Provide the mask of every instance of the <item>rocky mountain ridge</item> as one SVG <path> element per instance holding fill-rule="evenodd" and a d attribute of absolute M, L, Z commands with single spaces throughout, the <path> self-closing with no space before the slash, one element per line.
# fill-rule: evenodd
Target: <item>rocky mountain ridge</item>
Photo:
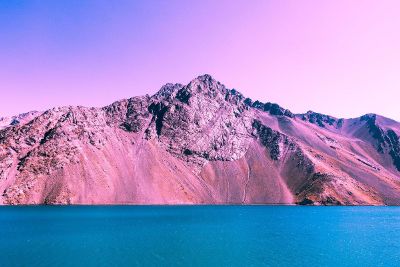
<path fill-rule="evenodd" d="M 353 119 L 338 119 L 311 111 L 304 114 L 295 114 L 276 104 L 253 101 L 234 89 L 229 89 L 208 74 L 196 78 L 186 85 L 166 83 L 155 95 L 136 97 L 119 101 L 102 108 L 68 107 L 55 108 L 44 112 L 31 114 L 31 118 L 0 128 L 0 203 L 5 204 L 183 204 L 211 204 L 234 203 L 257 204 L 374 205 L 400 205 L 400 123 L 372 114 Z"/>
<path fill-rule="evenodd" d="M 26 122 L 31 120 L 40 114 L 40 112 L 36 111 L 31 111 L 29 112 L 20 114 L 15 116 L 7 117 L 0 117 L 0 130 L 11 126 L 17 125 L 22 123 L 22 124 Z"/>

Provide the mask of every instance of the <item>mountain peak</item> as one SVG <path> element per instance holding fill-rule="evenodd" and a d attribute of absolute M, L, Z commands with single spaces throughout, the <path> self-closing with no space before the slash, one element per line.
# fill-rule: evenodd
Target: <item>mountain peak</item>
<path fill-rule="evenodd" d="M 180 89 L 176 96 L 178 100 L 189 104 L 191 97 L 202 98 L 204 97 L 214 99 L 218 98 L 224 99 L 227 92 L 228 91 L 223 84 L 214 79 L 211 75 L 205 74 L 198 77 L 194 79 L 187 85 Z"/>
<path fill-rule="evenodd" d="M 215 82 L 216 80 L 209 74 L 202 74 L 204 75 L 200 75 L 196 78 L 193 80 L 198 80 L 204 82 Z"/>
<path fill-rule="evenodd" d="M 163 85 L 157 93 L 152 96 L 154 98 L 159 99 L 157 100 L 164 99 L 168 99 L 172 97 L 181 89 L 182 89 L 183 85 L 179 83 L 168 83 L 164 85 Z"/>
<path fill-rule="evenodd" d="M 213 89 L 216 88 L 222 89 L 220 88 L 225 88 L 225 86 L 208 74 L 203 74 L 205 75 L 201 75 L 191 81 L 188 86 L 199 86 L 203 88 Z"/>
<path fill-rule="evenodd" d="M 364 124 L 356 120 L 344 120 L 311 111 L 296 115 L 274 103 L 253 102 L 234 89 L 229 89 L 206 73 L 194 79 L 187 85 L 167 83 L 153 96 L 134 97 L 116 102 L 103 108 L 64 107 L 56 108 L 37 114 L 23 114 L 14 118 L 18 121 L 0 131 L 0 204 L 53 203 L 132 203 L 155 204 L 178 203 L 248 203 L 359 204 L 383 204 L 400 205 L 400 186 L 396 184 L 400 171 L 400 124 L 373 114 Z"/>

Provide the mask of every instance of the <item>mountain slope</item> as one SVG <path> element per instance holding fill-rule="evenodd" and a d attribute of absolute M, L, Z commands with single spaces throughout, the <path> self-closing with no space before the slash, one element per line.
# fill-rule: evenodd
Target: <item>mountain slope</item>
<path fill-rule="evenodd" d="M 42 113 L 37 113 L 27 121 L 8 126 L 0 131 L 0 204 L 68 204 L 102 204 L 125 203 L 139 204 L 208 203 L 262 203 L 342 205 L 370 204 L 374 205 L 387 204 L 400 205 L 400 147 L 399 143 L 400 123 L 377 115 L 370 114 L 354 119 L 338 119 L 318 113 L 294 114 L 276 104 L 252 101 L 235 90 L 228 89 L 208 75 L 202 75 L 187 84 L 165 84 L 155 96 L 134 97 L 116 102 L 103 108 L 65 107 L 52 109 Z"/>

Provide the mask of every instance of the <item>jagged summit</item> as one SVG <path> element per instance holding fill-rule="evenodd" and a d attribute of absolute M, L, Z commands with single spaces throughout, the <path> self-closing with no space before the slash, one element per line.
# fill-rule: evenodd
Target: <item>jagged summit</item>
<path fill-rule="evenodd" d="M 210 98 L 220 98 L 224 96 L 227 90 L 224 85 L 217 81 L 209 75 L 205 74 L 194 79 L 187 85 L 182 88 L 177 94 L 177 99 L 178 99 L 189 104 L 194 101 L 204 96 Z"/>
<path fill-rule="evenodd" d="M 277 104 L 253 101 L 234 89 L 229 89 L 209 75 L 201 75 L 185 85 L 169 83 L 165 85 L 155 94 L 120 100 L 102 108 L 62 107 L 18 117 L 18 123 L 8 123 L 0 132 L 0 204 L 75 203 L 98 204 L 130 203 L 143 204 L 193 203 L 278 203 L 330 205 L 381 204 L 400 205 L 400 126 L 398 122 L 376 115 L 368 115 L 353 119 L 339 119 L 312 111 L 302 114 L 295 114 Z"/>
<path fill-rule="evenodd" d="M 207 74 L 203 74 L 192 80 L 189 84 L 192 83 L 202 83 L 207 87 L 212 88 L 216 86 L 216 85 L 220 85 L 222 84 L 211 76 L 212 75 Z"/>
<path fill-rule="evenodd" d="M 181 89 L 182 89 L 183 85 L 178 83 L 172 84 L 174 83 L 168 83 L 161 87 L 161 88 L 157 93 L 152 96 L 154 98 L 158 100 L 165 99 L 173 98 L 177 92 Z"/>

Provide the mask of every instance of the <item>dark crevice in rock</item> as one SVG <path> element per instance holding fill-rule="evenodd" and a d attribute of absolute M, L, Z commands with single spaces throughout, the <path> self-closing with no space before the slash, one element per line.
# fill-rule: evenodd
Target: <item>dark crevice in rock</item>
<path fill-rule="evenodd" d="M 313 205 L 314 203 L 313 201 L 307 198 L 305 198 L 301 201 L 296 203 L 296 204 L 301 205 Z"/>
<path fill-rule="evenodd" d="M 191 96 L 191 93 L 189 91 L 185 90 L 180 90 L 177 95 L 176 98 L 183 103 L 188 104 L 189 104 L 189 100 Z"/>
<path fill-rule="evenodd" d="M 149 107 L 149 112 L 153 114 L 155 122 L 156 129 L 157 135 L 161 135 L 161 131 L 163 126 L 163 120 L 165 115 L 169 108 L 162 103 L 152 103 Z"/>
<path fill-rule="evenodd" d="M 184 149 L 183 153 L 185 153 L 183 154 L 188 156 L 193 154 L 193 152 L 189 149 Z"/>
<path fill-rule="evenodd" d="M 51 129 L 46 132 L 45 133 L 43 138 L 41 139 L 40 144 L 42 145 L 51 139 L 55 135 L 56 131 L 56 129 L 54 128 L 52 129 Z"/>
<path fill-rule="evenodd" d="M 384 132 L 376 123 L 376 115 L 375 114 L 371 115 L 365 115 L 360 118 L 361 121 L 366 121 L 366 124 L 369 130 L 369 132 L 374 139 L 376 139 L 377 143 L 377 149 L 379 153 L 384 153 L 385 139 L 384 135 L 385 136 Z"/>
<path fill-rule="evenodd" d="M 326 205 L 332 205 L 339 206 L 343 205 L 340 201 L 333 197 L 329 196 L 327 198 L 322 200 L 321 203 L 321 204 Z"/>
<path fill-rule="evenodd" d="M 257 134 L 262 144 L 263 145 L 269 149 L 271 158 L 274 160 L 278 160 L 281 152 L 280 150 L 279 143 L 284 139 L 285 139 L 283 135 L 279 132 L 275 131 L 268 127 L 264 125 L 259 121 L 258 120 L 254 120 L 253 124 L 253 128 L 257 130 Z"/>
<path fill-rule="evenodd" d="M 128 132 L 139 132 L 141 129 L 141 125 L 140 123 L 135 121 L 130 121 L 132 122 L 123 122 L 120 126 L 122 129 Z"/>
<path fill-rule="evenodd" d="M 399 137 L 396 132 L 390 129 L 385 132 L 377 123 L 375 114 L 366 114 L 359 119 L 362 121 L 366 121 L 366 124 L 372 137 L 376 140 L 377 144 L 377 151 L 382 154 L 387 150 L 391 157 L 394 165 L 399 172 L 400 170 L 400 144 Z"/>
<path fill-rule="evenodd" d="M 17 170 L 20 171 L 21 169 L 25 164 L 29 157 L 31 156 L 32 152 L 33 151 L 29 151 L 26 155 L 19 159 L 19 164 L 18 162 Z"/>
<path fill-rule="evenodd" d="M 392 130 L 388 130 L 387 133 L 388 138 L 390 142 L 390 149 L 389 153 L 393 160 L 393 163 L 398 171 L 400 171 L 400 145 L 399 136 Z"/>

